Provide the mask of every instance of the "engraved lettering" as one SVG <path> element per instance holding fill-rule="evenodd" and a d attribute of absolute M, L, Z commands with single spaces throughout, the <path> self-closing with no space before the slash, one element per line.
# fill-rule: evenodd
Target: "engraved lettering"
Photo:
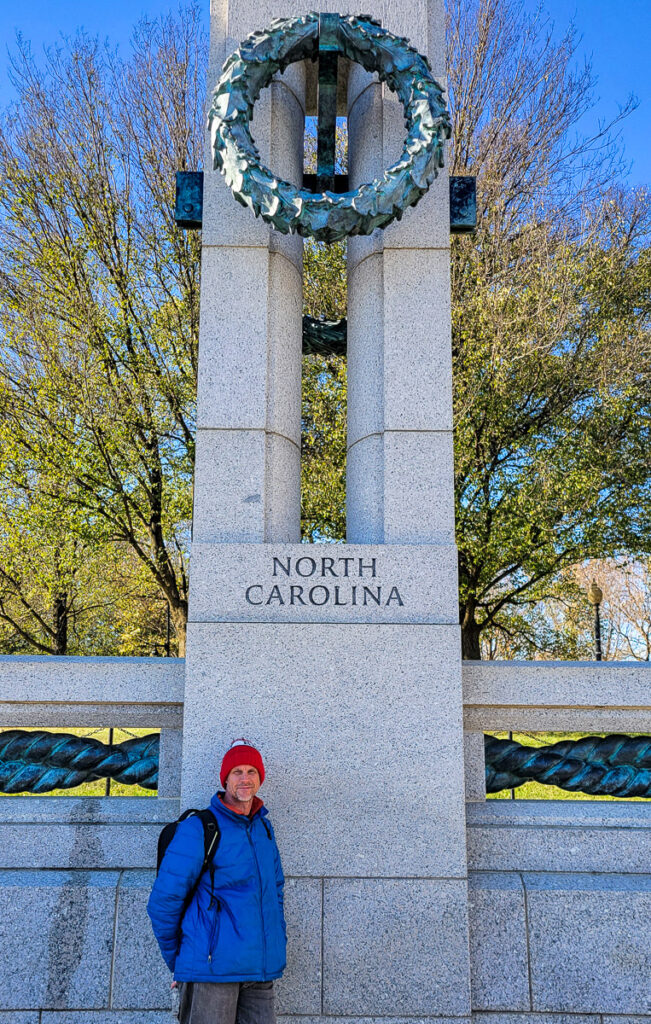
<path fill-rule="evenodd" d="M 337 572 L 333 569 L 334 563 L 334 558 L 326 557 L 321 558 L 321 575 L 323 578 L 326 574 L 326 569 L 332 576 L 337 577 Z"/>
<path fill-rule="evenodd" d="M 377 595 L 373 593 L 372 589 L 364 585 L 363 590 L 363 603 L 365 607 L 367 604 L 367 597 L 371 599 L 379 606 L 381 602 L 381 587 L 377 587 Z"/>
<path fill-rule="evenodd" d="M 396 600 L 401 608 L 404 604 L 399 592 L 397 586 L 393 586 L 386 602 L 386 607 L 390 604 L 392 600 Z"/>
<path fill-rule="evenodd" d="M 362 578 L 364 574 L 364 569 L 371 569 L 371 575 L 374 579 L 376 576 L 376 559 L 372 558 L 369 563 L 364 563 L 363 559 L 359 557 L 359 577 Z"/>
<path fill-rule="evenodd" d="M 290 604 L 293 605 L 296 603 L 300 603 L 302 605 L 306 605 L 306 603 L 302 596 L 303 592 L 303 587 L 299 585 L 290 585 Z"/>
<path fill-rule="evenodd" d="M 318 585 L 311 588 L 308 595 L 311 604 L 319 606 L 327 604 L 330 598 L 330 594 L 328 588 L 322 585 Z M 323 591 L 325 595 L 323 600 L 316 600 L 315 595 L 315 591 Z"/>
<path fill-rule="evenodd" d="M 335 606 L 345 606 L 349 603 L 346 601 L 339 601 L 339 594 L 340 588 L 337 584 L 334 588 L 335 598 L 334 602 Z"/>
<path fill-rule="evenodd" d="M 346 578 L 349 576 L 348 563 L 354 563 L 354 557 L 342 557 L 337 560 L 344 563 L 344 570 L 343 574 Z"/>
<path fill-rule="evenodd" d="M 357 588 L 354 584 L 352 587 L 352 605 L 355 606 L 357 602 L 356 600 L 356 596 Z"/>
<path fill-rule="evenodd" d="M 262 585 L 252 585 L 247 588 L 245 596 L 248 603 L 252 605 L 262 605 L 262 593 L 261 593 L 259 601 L 252 598 L 251 592 L 255 590 L 262 592 L 263 588 Z"/>
<path fill-rule="evenodd" d="M 285 574 L 286 576 L 290 577 L 291 567 L 291 555 L 287 559 L 287 565 L 285 566 L 282 561 L 282 560 L 273 555 L 273 576 L 276 577 L 277 575 L 277 569 L 281 569 Z"/>
<path fill-rule="evenodd" d="M 280 605 L 284 605 L 284 600 L 281 594 L 280 589 L 278 585 L 274 585 L 272 589 L 266 602 L 266 605 L 270 605 L 273 601 L 277 601 Z"/>
<path fill-rule="evenodd" d="M 295 569 L 299 576 L 306 577 L 313 575 L 316 570 L 316 561 L 310 557 L 305 556 L 297 560 L 295 564 Z M 309 571 L 303 572 L 300 567 L 302 563 L 306 563 L 310 566 Z"/>

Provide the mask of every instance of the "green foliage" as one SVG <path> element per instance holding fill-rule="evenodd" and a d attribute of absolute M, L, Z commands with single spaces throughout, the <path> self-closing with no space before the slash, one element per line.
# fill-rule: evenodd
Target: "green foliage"
<path fill-rule="evenodd" d="M 81 34 L 61 49 L 49 50 L 42 68 L 23 46 L 12 62 L 18 101 L 6 117 L 0 133 L 0 324 L 4 340 L 0 369 L 0 428 L 4 445 L 0 475 L 15 531 L 27 508 L 61 516 L 59 533 L 50 531 L 45 518 L 40 528 L 45 562 L 51 561 L 50 544 L 65 534 L 80 556 L 97 558 L 95 570 L 130 551 L 144 567 L 148 590 L 164 597 L 170 606 L 179 648 L 183 649 L 187 611 L 187 561 L 193 473 L 199 278 L 199 241 L 196 234 L 177 230 L 173 221 L 175 170 L 197 167 L 201 155 L 202 75 L 206 52 L 198 8 L 189 5 L 176 21 L 142 22 L 134 33 L 131 55 L 125 60 Z M 41 601 L 47 603 L 48 581 L 41 580 Z M 25 595 L 17 586 L 15 601 Z"/>
<path fill-rule="evenodd" d="M 345 490 L 347 365 L 345 357 L 306 356 L 303 360 L 302 391 L 301 527 L 302 538 L 312 541 L 344 540 L 346 535 Z M 310 238 L 305 241 L 303 278 L 304 290 L 304 313 L 314 317 L 335 320 L 346 316 L 346 241 L 341 241 L 328 245 Z M 338 121 L 336 143 L 337 172 L 346 166 L 347 138 L 344 124 Z M 316 168 L 316 154 L 314 124 L 308 124 L 306 139 L 306 170 L 314 172 Z"/>
<path fill-rule="evenodd" d="M 345 539 L 346 390 L 346 362 L 344 357 L 331 357 L 310 356 L 303 359 L 301 494 L 301 521 L 302 537 L 314 541 Z"/>
<path fill-rule="evenodd" d="M 532 224 L 523 241 L 502 238 L 499 253 L 494 253 L 489 227 L 482 227 L 475 241 L 455 246 L 453 336 L 455 403 L 455 463 L 462 622 L 470 639 L 488 625 L 502 624 L 508 634 L 516 628 L 513 612 L 542 600 L 560 569 L 587 559 L 648 549 L 651 508 L 648 401 L 651 370 L 647 338 L 650 286 L 648 253 L 602 230 L 586 240 L 555 239 L 550 247 L 548 227 Z M 623 202 L 616 211 L 628 222 L 649 212 L 646 196 Z M 535 243 L 544 233 L 545 246 Z"/>
<path fill-rule="evenodd" d="M 479 658 L 482 630 L 501 631 L 511 654 L 531 649 L 532 633 L 541 622 L 529 611 L 557 590 L 562 569 L 588 559 L 648 550 L 651 520 L 651 465 L 648 458 L 649 438 L 651 267 L 648 248 L 651 208 L 648 192 L 613 191 L 611 183 L 620 168 L 613 124 L 604 126 L 596 139 L 575 138 L 576 124 L 592 102 L 590 68 L 574 71 L 575 38 L 571 29 L 558 43 L 542 17 L 529 17 L 516 0 L 487 5 L 475 0 L 450 0 L 448 33 L 453 134 L 451 173 L 477 175 L 479 224 L 475 237 L 454 238 L 452 260 L 455 464 L 461 615 L 465 657 Z"/>

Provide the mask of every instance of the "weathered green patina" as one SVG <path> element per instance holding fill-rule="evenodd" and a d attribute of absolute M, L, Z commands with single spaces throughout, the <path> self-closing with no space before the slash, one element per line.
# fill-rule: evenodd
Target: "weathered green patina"
<path fill-rule="evenodd" d="M 318 58 L 320 15 L 314 12 L 298 17 L 275 20 L 268 29 L 251 34 L 226 61 L 212 98 L 209 116 L 214 168 L 221 170 L 236 199 L 282 233 L 296 233 L 330 243 L 351 235 L 368 234 L 398 219 L 425 194 L 443 164 L 443 146 L 452 129 L 441 86 L 433 77 L 427 60 L 404 40 L 384 30 L 379 23 L 366 16 L 337 16 L 336 28 L 329 24 L 329 47 L 336 43 L 338 54 L 361 64 L 367 71 L 374 72 L 401 98 L 408 132 L 400 159 L 378 179 L 340 196 L 329 191 L 315 194 L 280 179 L 263 165 L 249 129 L 255 101 L 274 75 L 296 61 Z"/>
<path fill-rule="evenodd" d="M 334 321 L 318 319 L 308 315 L 303 315 L 302 355 L 343 356 L 347 355 L 347 322 L 346 318 Z"/>

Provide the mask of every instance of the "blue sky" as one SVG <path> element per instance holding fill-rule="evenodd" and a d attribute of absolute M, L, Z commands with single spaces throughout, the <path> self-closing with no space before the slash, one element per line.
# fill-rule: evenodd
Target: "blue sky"
<path fill-rule="evenodd" d="M 592 57 L 594 69 L 598 78 L 596 113 L 586 121 L 586 131 L 600 118 L 612 118 L 631 92 L 637 95 L 640 105 L 623 126 L 622 131 L 627 157 L 632 164 L 629 181 L 633 184 L 651 184 L 651 71 L 649 53 L 651 42 L 651 0 L 544 0 L 544 5 L 561 31 L 572 17 L 582 38 L 580 53 Z M 82 25 L 89 32 L 127 46 L 131 27 L 141 14 L 152 16 L 176 8 L 177 4 L 168 0 L 71 0 L 32 0 L 17 5 L 9 0 L 0 0 L 0 105 L 5 103 L 12 97 L 7 75 L 7 48 L 12 46 L 17 29 L 32 42 L 35 53 L 45 44 L 56 41 L 60 33 L 69 34 Z M 526 0 L 528 6 L 534 7 L 538 0 Z M 208 0 L 203 0 L 208 22 Z"/>

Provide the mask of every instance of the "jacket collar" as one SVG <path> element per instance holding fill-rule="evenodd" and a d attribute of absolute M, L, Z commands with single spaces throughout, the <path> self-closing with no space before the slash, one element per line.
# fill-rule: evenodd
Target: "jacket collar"
<path fill-rule="evenodd" d="M 221 798 L 224 794 L 223 791 L 219 791 L 213 795 L 211 802 L 211 809 L 218 814 L 223 814 L 227 816 L 232 820 L 245 823 L 254 819 L 258 816 L 266 816 L 268 812 L 264 805 L 262 800 L 258 797 L 254 797 L 250 815 L 239 814 L 228 807 Z"/>

